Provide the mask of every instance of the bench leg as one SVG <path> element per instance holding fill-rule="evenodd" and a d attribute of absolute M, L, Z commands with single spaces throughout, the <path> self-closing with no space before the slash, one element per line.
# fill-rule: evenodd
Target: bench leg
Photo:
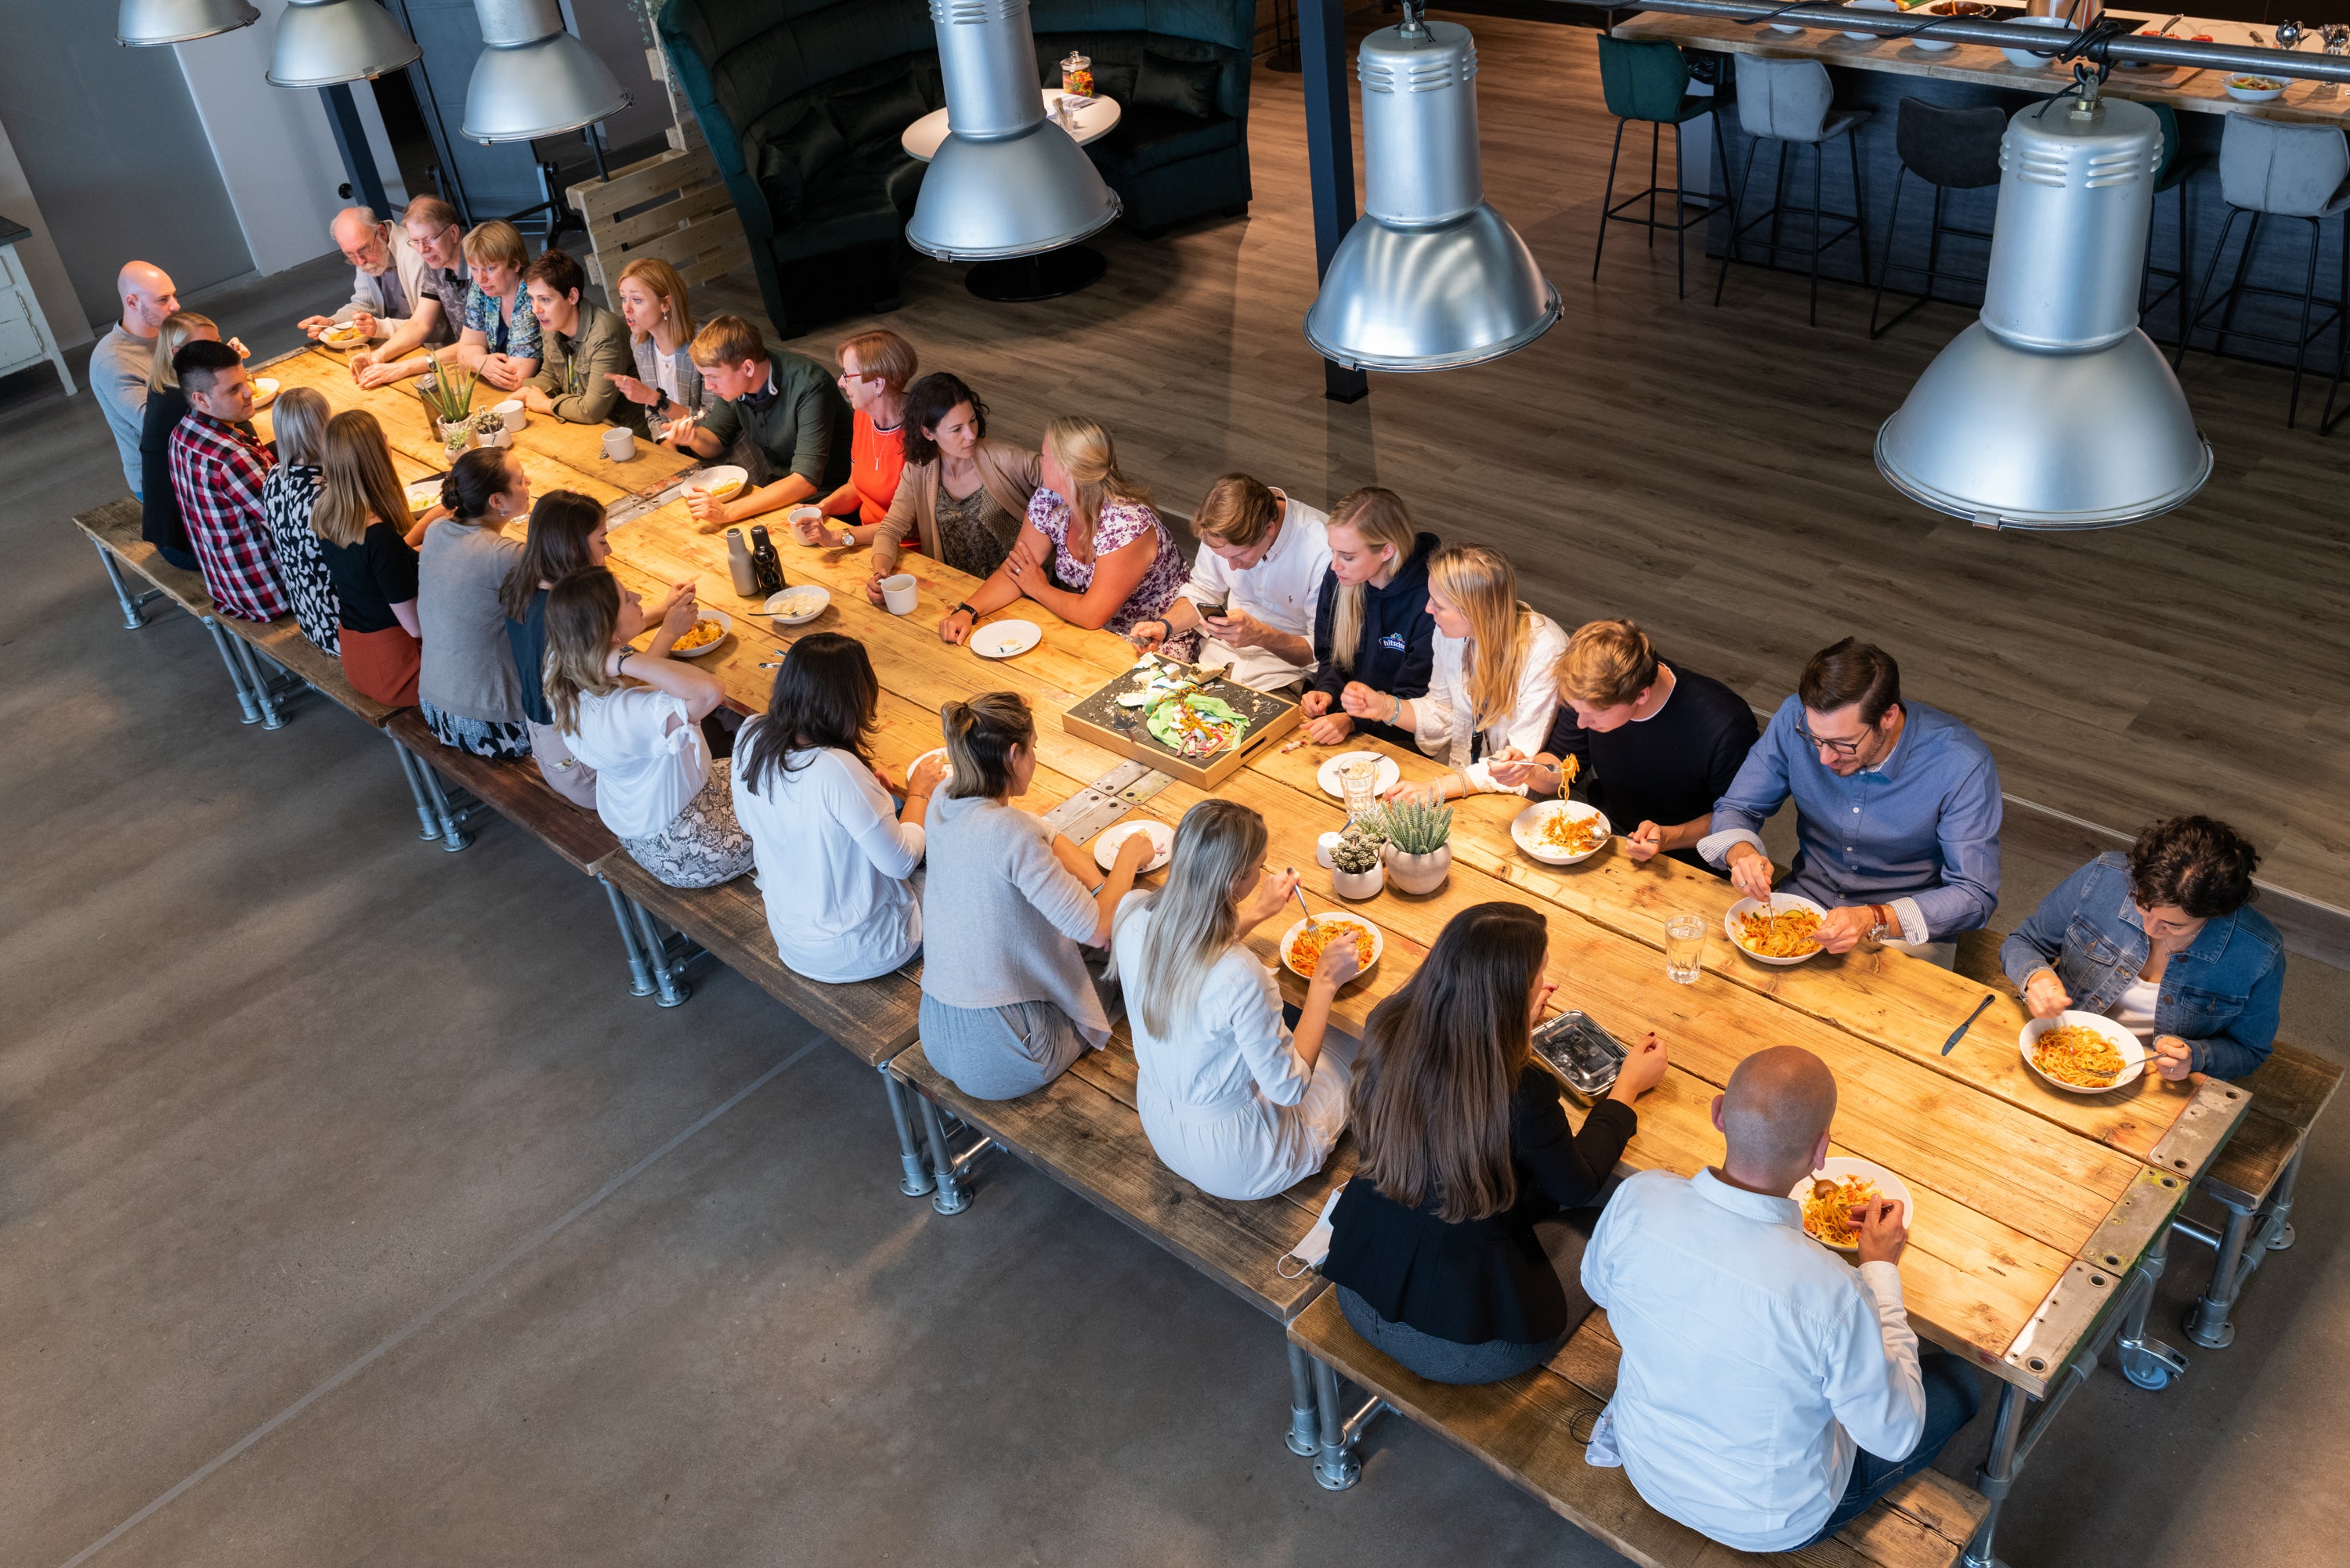
<path fill-rule="evenodd" d="M 642 905 L 629 900 L 635 915 L 647 961 L 656 989 L 658 1006 L 671 1008 L 681 1005 L 691 997 L 691 988 L 680 978 L 669 959 L 665 943 L 660 937 L 652 916 Z"/>
<path fill-rule="evenodd" d="M 899 1190 L 907 1197 L 919 1197 L 931 1192 L 936 1185 L 915 1138 L 903 1088 L 885 1061 L 879 1067 L 899 1146 L 901 1170 Z"/>
<path fill-rule="evenodd" d="M 932 1195 L 932 1207 L 939 1214 L 951 1216 L 963 1212 L 970 1207 L 970 1199 L 961 1186 L 956 1162 L 949 1150 L 945 1133 L 935 1104 L 926 1096 L 920 1096 L 920 1104 L 935 1176 L 935 1189 Z"/>
<path fill-rule="evenodd" d="M 624 955 L 631 974 L 630 995 L 637 997 L 652 995 L 655 988 L 635 929 L 632 905 L 608 879 L 599 877 L 598 880 L 607 892 L 624 948 Z"/>
<path fill-rule="evenodd" d="M 246 673 L 232 644 L 238 643 L 213 617 L 202 618 L 202 623 L 209 633 L 229 675 L 242 714 L 241 723 L 251 724 L 260 722 L 262 714 L 249 689 Z"/>
<path fill-rule="evenodd" d="M 1319 1428 L 1318 1454 L 1315 1467 L 1315 1480 L 1324 1490 L 1341 1490 L 1352 1488 L 1360 1478 L 1360 1461 L 1349 1451 L 1336 1370 L 1317 1358 L 1311 1357 Z"/>
<path fill-rule="evenodd" d="M 1312 1358 L 1294 1341 L 1286 1345 L 1291 1382 L 1290 1424 L 1284 1439 L 1290 1451 L 1301 1457 L 1314 1457 L 1319 1450 L 1317 1412 Z"/>
<path fill-rule="evenodd" d="M 265 676 L 261 667 L 264 662 L 249 644 L 241 638 L 231 637 L 234 648 L 245 668 L 255 701 L 259 707 L 263 729 L 272 731 L 282 728 L 285 722 L 276 704 L 270 679 Z"/>
<path fill-rule="evenodd" d="M 133 630 L 143 629 L 146 624 L 143 607 L 161 596 L 161 589 L 151 589 L 144 593 L 135 595 L 130 591 L 114 554 L 104 545 L 93 540 L 122 612 L 126 629 Z"/>
<path fill-rule="evenodd" d="M 2145 1337 L 2146 1322 L 2160 1278 L 2165 1271 L 2171 1230 L 2166 1226 L 2148 1248 L 2129 1282 L 2130 1294 L 2116 1340 L 2116 1364 L 2126 1378 L 2138 1387 L 2158 1391 L 2167 1386 L 2188 1370 L 2188 1358 L 2166 1344 Z"/>
<path fill-rule="evenodd" d="M 2280 1251 L 2291 1249 L 2297 1238 L 2289 1219 L 2293 1204 L 2293 1194 L 2306 1141 L 2296 1152 L 2281 1174 L 2271 1197 L 2262 1228 L 2262 1251 Z"/>
<path fill-rule="evenodd" d="M 441 837 L 441 828 L 428 794 L 418 776 L 418 769 L 422 765 L 396 737 L 387 736 L 393 746 L 405 780 L 410 789 L 420 824 L 420 838 L 427 842 L 436 842 Z"/>
<path fill-rule="evenodd" d="M 414 763 L 416 778 L 422 784 L 433 812 L 440 824 L 440 839 L 445 852 L 458 852 L 467 847 L 471 841 L 464 831 L 463 815 L 454 810 L 437 774 L 424 756 L 410 753 Z"/>
<path fill-rule="evenodd" d="M 2183 1315 L 2182 1325 L 2190 1341 L 2205 1348 L 2224 1348 L 2232 1343 L 2236 1332 L 2230 1314 L 2250 1270 L 2246 1266 L 2246 1244 L 2253 1228 L 2255 1213 L 2250 1206 L 2223 1203 L 2228 1214 L 2222 1234 L 2217 1239 L 2216 1256 L 2210 1279 L 2199 1298 Z"/>

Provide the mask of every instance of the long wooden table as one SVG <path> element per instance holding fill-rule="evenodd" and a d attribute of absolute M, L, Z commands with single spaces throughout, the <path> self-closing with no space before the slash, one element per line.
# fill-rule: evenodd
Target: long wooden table
<path fill-rule="evenodd" d="M 1499 898 L 1532 905 L 1549 917 L 1557 1005 L 1582 1008 L 1623 1039 L 1654 1028 L 1669 1042 L 1674 1066 L 1643 1101 L 1626 1167 L 1691 1173 L 1720 1157 L 1709 1104 L 1746 1054 L 1769 1045 L 1801 1044 L 1829 1063 L 1841 1086 L 1834 1145 L 1894 1168 L 1916 1195 L 1911 1242 L 1900 1264 L 1910 1315 L 1923 1336 L 1964 1355 L 2008 1385 L 2006 1410 L 2067 1393 L 2126 1294 L 2158 1271 L 2169 1220 L 2250 1104 L 2245 1091 L 2215 1081 L 2174 1085 L 2149 1076 L 2116 1094 L 2084 1097 L 2053 1091 L 2024 1068 L 2015 1041 L 2026 1013 L 2013 994 L 2000 994 L 1947 1056 L 1941 1043 L 1985 994 L 1982 984 L 1882 948 L 1776 969 L 1753 963 L 1712 934 L 1698 983 L 1679 986 L 1664 975 L 1661 926 L 1670 913 L 1695 912 L 1715 931 L 1734 894 L 1724 882 L 1665 858 L 1636 866 L 1615 846 L 1575 867 L 1547 867 L 1522 855 L 1506 830 L 1522 800 L 1487 795 L 1456 803 L 1449 882 L 1422 898 L 1388 891 L 1357 906 L 1388 938 L 1381 963 L 1342 992 L 1336 1019 L 1357 1032 L 1371 1006 L 1408 979 L 1447 920 L 1471 905 Z M 939 704 L 984 689 L 1019 691 L 1038 711 L 1040 766 L 1024 805 L 1041 814 L 1125 761 L 1061 728 L 1057 714 L 1131 665 L 1134 650 L 1118 636 L 1069 626 L 1031 602 L 998 614 L 1040 626 L 1042 644 L 1013 660 L 991 661 L 939 641 L 935 627 L 974 581 L 925 556 L 905 558 L 920 587 L 918 609 L 901 618 L 866 602 L 863 551 L 804 548 L 777 530 L 787 580 L 825 585 L 832 604 L 809 626 L 777 630 L 733 594 L 722 536 L 701 531 L 681 500 L 661 497 L 690 463 L 649 446 L 629 465 L 605 462 L 592 431 L 535 414 L 515 441 L 535 488 L 573 487 L 613 505 L 612 568 L 640 591 L 691 579 L 703 602 L 733 614 L 735 635 L 711 659 L 742 711 L 764 711 L 774 677 L 758 667 L 806 631 L 847 631 L 866 644 L 884 691 L 875 760 L 897 771 L 939 742 Z M 1315 868 L 1315 838 L 1343 817 L 1314 777 L 1330 747 L 1264 754 L 1212 792 L 1257 808 L 1272 832 L 1271 864 L 1300 867 L 1315 904 L 1333 907 L 1328 873 Z M 337 406 L 374 408 L 403 463 L 437 467 L 442 450 L 410 391 L 358 389 L 338 360 L 320 351 L 275 367 L 285 383 L 317 385 Z M 1139 809 L 1171 824 L 1204 793 L 1176 781 Z M 1443 771 L 1424 756 L 1394 753 L 1407 780 L 1431 780 Z M 1345 1145 L 1314 1191 L 1342 1179 L 1352 1157 Z M 1251 940 L 1271 963 L 1274 930 Z"/>

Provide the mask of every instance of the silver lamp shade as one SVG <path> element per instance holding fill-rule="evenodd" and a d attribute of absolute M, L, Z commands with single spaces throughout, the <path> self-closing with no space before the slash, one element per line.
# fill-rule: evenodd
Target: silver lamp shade
<path fill-rule="evenodd" d="M 1071 245 L 1116 222 L 1123 205 L 1066 130 L 1045 117 L 1027 0 L 930 0 L 951 124 L 950 133 L 929 164 L 905 235 L 910 245 L 927 255 L 955 262 L 993 261 L 1033 255 Z"/>
<path fill-rule="evenodd" d="M 565 30 L 559 0 L 474 0 L 485 47 L 471 76 L 461 130 L 466 137 L 484 142 L 523 140 L 579 130 L 625 108 L 633 100 L 607 66 L 578 39 Z"/>
<path fill-rule="evenodd" d="M 277 87 L 318 88 L 373 78 L 405 67 L 421 57 L 421 49 L 374 0 L 290 0 L 278 23 L 267 79 Z"/>
<path fill-rule="evenodd" d="M 1897 488 L 1926 505 L 1992 527 L 2058 530 L 2115 526 L 2168 511 L 2190 498 L 2209 478 L 2213 460 L 2168 362 L 2137 325 L 2137 307 L 2162 133 L 2155 113 L 2133 100 L 2029 106 L 2012 118 L 2001 148 L 2002 175 L 1985 303 L 1979 317 L 1929 366 L 1903 405 L 1881 428 L 1875 451 L 1879 469 Z"/>
<path fill-rule="evenodd" d="M 1402 25 L 1371 33 L 1359 50 L 1366 184 L 1365 213 L 1342 240 L 1304 323 L 1307 342 L 1323 357 L 1348 369 L 1417 371 L 1453 369 L 1500 358 L 1528 345 L 1557 321 L 1560 301 L 1521 238 L 1483 199 L 1474 93 L 1476 54 L 1470 32 L 1454 23 L 1419 21 L 1411 5 Z"/>
<path fill-rule="evenodd" d="M 260 19 L 258 11 L 244 0 L 121 0 L 118 11 L 117 43 L 126 46 L 160 46 L 192 41 L 250 26 Z"/>

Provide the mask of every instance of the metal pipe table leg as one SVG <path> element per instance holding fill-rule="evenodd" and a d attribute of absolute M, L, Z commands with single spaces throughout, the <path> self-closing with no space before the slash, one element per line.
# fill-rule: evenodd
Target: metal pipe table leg
<path fill-rule="evenodd" d="M 634 918 L 630 903 L 608 879 L 599 877 L 598 880 L 607 892 L 623 945 L 625 957 L 631 974 L 630 994 L 639 998 L 653 994 L 655 988 L 634 928 Z"/>
<path fill-rule="evenodd" d="M 209 633 L 229 675 L 242 714 L 241 723 L 250 724 L 261 722 L 261 711 L 251 692 L 243 665 L 231 645 L 235 641 L 213 617 L 202 617 L 202 623 Z"/>
<path fill-rule="evenodd" d="M 93 540 L 123 615 L 125 628 L 130 630 L 144 629 L 146 623 L 143 613 L 144 606 L 161 596 L 161 589 L 151 589 L 143 594 L 134 595 L 130 589 L 114 554 L 102 544 Z"/>
<path fill-rule="evenodd" d="M 1311 1357 L 1319 1428 L 1315 1474 L 1317 1484 L 1326 1490 L 1345 1490 L 1354 1486 L 1360 1478 L 1360 1462 L 1348 1449 L 1337 1378 L 1334 1369 L 1326 1363 Z"/>
<path fill-rule="evenodd" d="M 960 1185 L 956 1162 L 951 1154 L 936 1105 L 926 1096 L 920 1096 L 920 1104 L 936 1180 L 932 1199 L 933 1210 L 943 1216 L 962 1213 L 970 1207 L 970 1199 Z"/>
<path fill-rule="evenodd" d="M 2231 1344 L 2236 1333 L 2230 1315 L 2249 1272 L 2245 1265 L 2246 1243 L 2253 1229 L 2255 1212 L 2251 1207 L 2222 1202 L 2227 1214 L 2223 1233 L 2218 1238 L 2212 1274 L 2203 1293 L 2183 1315 L 2182 1327 L 2192 1342 L 2206 1348 L 2224 1348 Z"/>
<path fill-rule="evenodd" d="M 282 728 L 285 722 L 276 706 L 269 680 L 261 670 L 262 659 L 243 638 L 233 638 L 232 641 L 247 671 L 255 700 L 261 710 L 263 729 L 272 731 Z"/>
<path fill-rule="evenodd" d="M 1290 1423 L 1284 1439 L 1288 1450 L 1301 1457 L 1313 1458 L 1319 1450 L 1317 1412 L 1312 1358 L 1294 1341 L 1286 1345 L 1291 1383 Z"/>
<path fill-rule="evenodd" d="M 2002 1380 L 1992 1439 L 1983 1465 L 1978 1469 L 1975 1486 L 1990 1504 L 1962 1558 L 1963 1568 L 2005 1568 L 1995 1554 L 1995 1532 L 2004 1501 L 2012 1490 L 2017 1465 L 2017 1452 L 2027 1397 L 2017 1385 Z"/>
<path fill-rule="evenodd" d="M 2126 1378 L 2137 1386 L 2155 1391 L 2165 1387 L 2188 1370 L 2188 1358 L 2167 1344 L 2145 1337 L 2146 1322 L 2158 1282 L 2166 1268 L 2171 1227 L 2166 1225 L 2147 1248 L 2130 1281 L 2128 1297 L 2116 1340 L 2117 1366 Z"/>
<path fill-rule="evenodd" d="M 679 1006 L 690 999 L 692 988 L 679 978 L 668 957 L 666 944 L 660 937 L 652 916 L 639 902 L 629 900 L 635 915 L 646 958 L 656 990 L 658 1005 L 665 1009 Z"/>
<path fill-rule="evenodd" d="M 887 1062 L 878 1064 L 899 1146 L 902 1172 L 898 1189 L 907 1197 L 919 1197 L 931 1192 L 936 1185 L 915 1138 L 902 1085 L 890 1072 Z"/>
<path fill-rule="evenodd" d="M 441 828 L 429 796 L 419 779 L 417 770 L 421 764 L 395 736 L 388 736 L 400 764 L 404 779 L 410 789 L 420 824 L 420 838 L 427 842 L 436 842 L 441 837 Z"/>

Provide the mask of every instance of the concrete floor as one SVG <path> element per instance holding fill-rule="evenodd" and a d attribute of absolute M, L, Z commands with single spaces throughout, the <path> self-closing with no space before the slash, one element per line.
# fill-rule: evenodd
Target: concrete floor
<path fill-rule="evenodd" d="M 888 1115 L 871 1074 L 731 973 L 705 973 L 682 1010 L 631 999 L 601 893 L 501 823 L 459 857 L 421 843 L 387 743 L 334 708 L 311 702 L 279 733 L 243 727 L 202 631 L 173 612 L 130 635 L 70 515 L 121 490 L 98 410 L 31 371 L 0 382 L 0 623 L 16 675 L 0 692 L 0 798 L 9 805 L 0 990 L 0 1561 L 11 1565 L 556 1563 L 1606 1563 L 1616 1559 L 1474 1463 L 1399 1420 L 1375 1429 L 1360 1488 L 1326 1495 L 1278 1441 L 1287 1388 L 1278 1333 L 1262 1317 L 1118 1223 L 1016 1166 L 993 1171 L 970 1213 L 949 1220 L 897 1194 Z M 2340 1563 L 2350 1523 L 2342 1412 L 2350 1391 L 2350 1256 L 2340 1241 L 2350 1178 L 2350 1113 L 2323 1127 L 2303 1183 L 2299 1243 L 2253 1282 L 2233 1349 L 2201 1353 L 2184 1385 L 2153 1396 L 2102 1371 L 2067 1410 L 2010 1505 L 2002 1554 L 2016 1565 Z M 201 303 L 261 354 L 291 345 L 283 323 L 336 295 L 330 268 Z M 2287 986 L 2290 1034 L 2342 1055 L 2344 975 L 2297 961 Z M 2070 861 L 2012 853 L 2007 904 L 2027 909 Z M 2203 1261 L 2185 1248 L 2157 1317 L 2174 1324 Z M 1944 1459 L 1960 1475 L 1981 1456 L 1989 1414 Z"/>

